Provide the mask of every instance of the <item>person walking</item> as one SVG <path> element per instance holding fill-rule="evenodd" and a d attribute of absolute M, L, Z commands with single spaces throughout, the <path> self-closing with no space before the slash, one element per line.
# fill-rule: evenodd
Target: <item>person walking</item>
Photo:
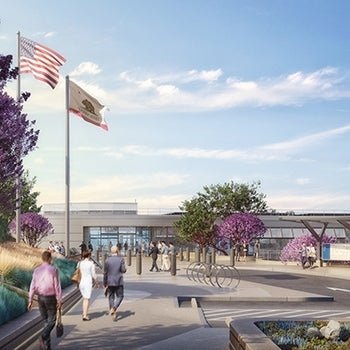
<path fill-rule="evenodd" d="M 307 248 L 307 259 L 309 263 L 310 268 L 313 267 L 313 266 L 316 261 L 316 250 L 313 244 L 314 243 L 310 243 L 310 244 Z"/>
<path fill-rule="evenodd" d="M 123 275 L 126 271 L 126 268 L 124 258 L 118 256 L 119 250 L 117 246 L 111 246 L 111 254 L 106 260 L 104 264 L 103 280 L 105 292 L 106 297 L 108 295 L 110 314 L 115 322 L 117 319 L 117 311 L 124 297 L 124 290 Z"/>
<path fill-rule="evenodd" d="M 152 265 L 150 269 L 150 271 L 153 271 L 153 269 L 156 269 L 157 272 L 159 272 L 159 269 L 157 264 L 157 260 L 159 252 L 159 250 L 155 242 L 151 242 L 150 247 L 150 252 L 149 254 L 152 258 Z"/>
<path fill-rule="evenodd" d="M 305 267 L 307 260 L 307 248 L 305 243 L 303 242 L 300 250 L 301 264 L 303 269 L 305 269 Z"/>
<path fill-rule="evenodd" d="M 51 264 L 52 260 L 52 256 L 50 251 L 44 251 L 41 256 L 43 263 L 34 270 L 29 290 L 28 310 L 32 311 L 34 293 L 38 295 L 38 305 L 40 314 L 44 322 L 44 326 L 39 339 L 40 349 L 51 350 L 51 332 L 54 327 L 56 322 L 57 310 L 62 308 L 62 293 L 58 270 Z"/>
<path fill-rule="evenodd" d="M 87 249 L 87 248 L 86 244 L 83 240 L 79 246 L 81 251 L 81 259 L 83 259 L 83 254 Z"/>
<path fill-rule="evenodd" d="M 243 261 L 245 262 L 246 260 L 248 248 L 246 241 L 243 241 Z"/>
<path fill-rule="evenodd" d="M 240 261 L 241 251 L 242 246 L 241 246 L 240 242 L 237 242 L 235 246 L 235 255 L 236 261 Z"/>
<path fill-rule="evenodd" d="M 169 271 L 170 269 L 170 262 L 168 252 L 169 254 L 169 248 L 165 241 L 162 241 L 162 246 L 161 250 L 162 262 L 161 270 L 164 271 Z"/>
<path fill-rule="evenodd" d="M 83 299 L 83 313 L 82 317 L 83 321 L 90 321 L 90 317 L 88 315 L 89 305 L 93 286 L 93 282 L 95 282 L 97 288 L 99 288 L 99 282 L 97 278 L 95 266 L 94 262 L 90 259 L 91 257 L 91 251 L 87 251 L 83 252 L 83 260 L 79 262 L 79 266 L 81 273 L 81 280 L 79 284 L 79 288 Z"/>
<path fill-rule="evenodd" d="M 260 242 L 257 240 L 256 239 L 254 246 L 254 255 L 257 260 L 259 258 L 260 246 Z"/>

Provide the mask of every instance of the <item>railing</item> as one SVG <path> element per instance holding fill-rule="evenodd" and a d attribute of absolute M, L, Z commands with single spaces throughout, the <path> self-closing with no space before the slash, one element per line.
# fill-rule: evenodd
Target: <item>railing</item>
<path fill-rule="evenodd" d="M 203 283 L 209 285 L 216 286 L 220 288 L 229 287 L 233 288 L 237 288 L 239 284 L 241 279 L 239 271 L 233 266 L 215 264 L 211 264 L 202 262 L 194 262 L 189 264 L 186 270 L 186 272 L 188 279 L 197 282 Z"/>

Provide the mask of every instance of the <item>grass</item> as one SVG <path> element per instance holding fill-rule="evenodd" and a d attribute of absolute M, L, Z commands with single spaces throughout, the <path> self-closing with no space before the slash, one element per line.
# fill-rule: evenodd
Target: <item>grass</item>
<path fill-rule="evenodd" d="M 44 249 L 36 248 L 31 247 L 23 243 L 8 242 L 0 244 L 0 326 L 12 320 L 26 312 L 27 298 L 33 270 L 42 263 L 41 255 Z M 70 279 L 75 269 L 77 262 L 73 260 L 64 258 L 59 253 L 53 253 L 53 260 L 52 264 L 58 269 L 62 288 L 63 289 L 72 283 Z"/>

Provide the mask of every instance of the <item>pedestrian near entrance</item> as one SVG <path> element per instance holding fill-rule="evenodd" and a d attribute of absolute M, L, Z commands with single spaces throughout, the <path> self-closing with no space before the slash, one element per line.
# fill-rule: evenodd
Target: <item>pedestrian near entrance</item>
<path fill-rule="evenodd" d="M 301 260 L 302 268 L 305 269 L 305 265 L 307 261 L 307 248 L 305 243 L 303 241 L 300 251 Z"/>
<path fill-rule="evenodd" d="M 82 317 L 83 321 L 90 321 L 90 318 L 88 314 L 89 308 L 90 299 L 92 294 L 93 281 L 98 289 L 99 287 L 99 282 L 97 278 L 94 262 L 91 259 L 91 251 L 88 250 L 83 253 L 83 260 L 79 262 L 79 266 L 81 273 L 81 280 L 79 284 L 79 288 L 83 299 L 83 313 Z"/>
<path fill-rule="evenodd" d="M 44 322 L 44 326 L 39 339 L 40 349 L 51 350 L 51 332 L 55 325 L 56 321 L 57 309 L 61 309 L 62 297 L 62 291 L 58 272 L 56 268 L 51 265 L 52 259 L 51 252 L 45 250 L 42 254 L 42 264 L 34 270 L 29 290 L 29 297 L 28 310 L 31 311 L 34 294 L 38 294 L 38 303 L 40 314 Z"/>
<path fill-rule="evenodd" d="M 79 246 L 81 251 L 81 259 L 83 259 L 83 254 L 86 250 L 87 252 L 87 246 L 85 242 L 83 240 Z"/>
<path fill-rule="evenodd" d="M 310 244 L 307 248 L 307 257 L 309 264 L 310 267 L 312 267 L 316 261 L 316 250 L 313 244 L 311 242 Z"/>
<path fill-rule="evenodd" d="M 161 253 L 162 257 L 162 263 L 161 270 L 164 271 L 168 271 L 170 270 L 170 266 L 169 253 L 169 248 L 165 241 L 160 242 L 162 243 Z"/>
<path fill-rule="evenodd" d="M 259 257 L 260 248 L 260 244 L 258 240 L 256 240 L 254 246 L 254 255 L 257 260 Z"/>
<path fill-rule="evenodd" d="M 126 273 L 126 270 L 124 258 L 118 256 L 119 250 L 117 246 L 111 246 L 111 254 L 105 262 L 104 267 L 103 279 L 105 291 L 105 295 L 108 296 L 110 314 L 115 322 L 117 319 L 117 311 L 124 297 L 124 291 L 123 274 Z"/>
<path fill-rule="evenodd" d="M 157 272 L 159 272 L 159 269 L 157 264 L 157 260 L 159 252 L 159 250 L 155 242 L 151 242 L 150 247 L 150 255 L 152 258 L 152 265 L 150 269 L 150 271 L 153 271 L 153 269 L 156 269 Z"/>

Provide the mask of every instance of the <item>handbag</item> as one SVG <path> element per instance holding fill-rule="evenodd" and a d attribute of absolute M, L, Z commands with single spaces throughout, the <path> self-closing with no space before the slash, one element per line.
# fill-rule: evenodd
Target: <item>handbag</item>
<path fill-rule="evenodd" d="M 71 278 L 71 281 L 75 283 L 79 284 L 81 280 L 81 273 L 79 263 L 78 264 L 78 265 Z"/>
<path fill-rule="evenodd" d="M 63 325 L 62 322 L 62 318 L 61 309 L 58 309 L 57 312 L 56 329 L 56 335 L 57 337 L 61 337 L 63 335 L 64 331 Z"/>

